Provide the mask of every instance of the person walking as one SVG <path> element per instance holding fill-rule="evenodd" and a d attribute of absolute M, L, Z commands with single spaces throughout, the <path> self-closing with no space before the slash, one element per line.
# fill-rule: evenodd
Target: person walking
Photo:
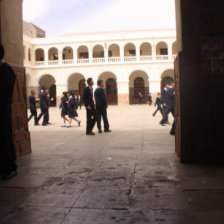
<path fill-rule="evenodd" d="M 169 87 L 167 91 L 167 100 L 166 109 L 163 116 L 162 120 L 160 122 L 161 125 L 164 126 L 166 122 L 168 116 L 171 111 L 172 114 L 174 118 L 175 116 L 174 100 L 175 94 L 174 88 L 175 86 L 175 82 L 172 82 Z"/>
<path fill-rule="evenodd" d="M 72 120 L 75 120 L 78 124 L 79 128 L 80 127 L 81 121 L 76 118 L 77 116 L 78 118 L 78 115 L 76 109 L 76 104 L 75 99 L 73 95 L 73 92 L 71 91 L 66 95 L 68 95 L 68 99 L 67 103 L 68 105 L 68 109 L 69 125 L 66 127 L 70 128 L 72 123 Z"/>
<path fill-rule="evenodd" d="M 161 98 L 161 94 L 159 93 L 157 93 L 157 98 L 156 99 L 155 106 L 157 106 L 157 108 L 155 112 L 153 114 L 154 117 L 156 115 L 159 110 L 162 115 L 163 117 L 163 110 L 161 105 L 162 103 Z"/>
<path fill-rule="evenodd" d="M 102 133 L 101 122 L 101 117 L 103 118 L 104 126 L 104 132 L 111 132 L 111 130 L 109 128 L 109 124 L 107 116 L 107 110 L 108 106 L 104 90 L 104 82 L 102 80 L 98 80 L 97 83 L 98 87 L 95 91 L 94 94 L 96 103 L 97 119 L 97 123 L 98 133 Z"/>
<path fill-rule="evenodd" d="M 16 79 L 15 73 L 14 72 L 10 65 L 3 61 L 5 52 L 3 45 L 0 44 L 0 94 L 2 98 L 1 104 L 0 117 L 0 139 L 1 143 L 0 152 L 0 179 L 5 180 L 9 179 L 13 177 L 17 174 L 16 155 L 13 142 L 12 123 L 12 112 L 11 108 L 13 93 L 14 86 Z"/>
<path fill-rule="evenodd" d="M 152 104 L 152 98 L 151 93 L 148 94 L 148 98 L 149 106 L 153 105 Z"/>
<path fill-rule="evenodd" d="M 59 109 L 61 109 L 61 116 L 63 120 L 64 123 L 65 124 L 60 127 L 66 127 L 66 121 L 69 122 L 69 120 L 66 116 L 68 115 L 68 105 L 67 103 L 68 99 L 67 92 L 63 92 L 62 94 L 63 94 L 61 98 L 61 103 Z"/>
<path fill-rule="evenodd" d="M 162 91 L 161 98 L 163 112 L 163 116 L 165 114 L 167 105 L 167 99 L 168 97 L 167 92 L 169 88 L 169 83 L 165 84 L 165 85 Z M 165 123 L 166 124 L 170 124 L 169 121 L 169 116 L 167 116 Z"/>
<path fill-rule="evenodd" d="M 94 135 L 96 134 L 92 131 L 95 125 L 96 121 L 96 111 L 93 99 L 93 87 L 94 83 L 92 78 L 88 78 L 87 81 L 88 87 L 87 85 L 84 89 L 83 99 L 86 109 L 87 124 L 86 127 L 86 135 Z"/>
<path fill-rule="evenodd" d="M 49 105 L 50 101 L 53 101 L 53 98 L 50 100 L 48 96 L 48 89 L 46 87 L 42 87 L 42 91 L 41 89 L 39 96 L 40 100 L 40 104 L 41 112 L 38 117 L 38 123 L 42 116 L 43 116 L 42 126 L 45 126 L 49 124 L 49 116 L 48 112 L 49 114 L 48 108 L 49 110 Z"/>
<path fill-rule="evenodd" d="M 142 93 L 140 91 L 138 94 L 138 104 L 142 105 L 141 104 L 142 98 Z"/>
<path fill-rule="evenodd" d="M 31 113 L 28 119 L 28 123 L 32 118 L 33 116 L 34 118 L 34 125 L 39 125 L 37 116 L 37 112 L 36 103 L 40 102 L 39 101 L 39 99 L 36 100 L 35 95 L 36 95 L 36 91 L 35 90 L 31 90 L 31 95 L 29 96 L 30 112 Z"/>

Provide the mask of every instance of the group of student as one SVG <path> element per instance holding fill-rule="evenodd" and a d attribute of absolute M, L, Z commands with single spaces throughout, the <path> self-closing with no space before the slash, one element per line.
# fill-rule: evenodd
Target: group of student
<path fill-rule="evenodd" d="M 103 119 L 104 125 L 104 132 L 112 132 L 109 128 L 109 124 L 107 116 L 107 110 L 108 106 L 104 90 L 104 82 L 99 79 L 97 83 L 98 87 L 93 94 L 93 88 L 94 83 L 92 78 L 87 79 L 87 87 L 85 87 L 83 95 L 83 101 L 85 105 L 87 113 L 86 114 L 87 118 L 86 135 L 94 135 L 96 134 L 92 131 L 94 127 L 97 121 L 98 132 L 102 134 L 101 119 Z M 49 125 L 49 108 L 50 102 L 54 100 L 52 97 L 51 100 L 48 92 L 48 88 L 42 87 L 39 95 L 39 99 L 34 98 L 36 94 L 35 90 L 31 90 L 31 95 L 29 96 L 30 112 L 31 113 L 28 119 L 29 122 L 34 116 L 34 125 L 39 125 L 39 121 L 43 115 L 42 127 L 43 126 Z M 61 116 L 64 123 L 61 127 L 66 127 L 70 128 L 73 120 L 77 121 L 79 127 L 82 121 L 77 119 L 78 115 L 77 110 L 79 105 L 81 110 L 81 99 L 80 95 L 76 96 L 73 93 L 73 91 L 69 91 L 65 93 L 64 91 L 61 99 L 61 103 L 59 107 L 61 110 Z M 41 113 L 37 117 L 37 110 L 36 103 L 40 102 Z M 95 99 L 95 103 L 94 104 L 93 95 Z"/>
<path fill-rule="evenodd" d="M 159 110 L 162 116 L 162 120 L 160 122 L 161 125 L 164 126 L 167 124 L 170 124 L 168 118 L 169 114 L 171 113 L 173 116 L 175 118 L 175 82 L 170 82 L 172 83 L 167 83 L 164 87 L 161 94 L 159 92 L 157 95 L 155 106 L 157 106 L 157 108 L 155 112 L 153 114 L 154 117 Z M 170 133 L 171 135 L 175 135 L 175 119 L 174 120 Z"/>

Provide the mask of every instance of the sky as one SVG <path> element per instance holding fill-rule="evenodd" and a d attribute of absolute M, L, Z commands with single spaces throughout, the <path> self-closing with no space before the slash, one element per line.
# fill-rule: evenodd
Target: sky
<path fill-rule="evenodd" d="M 37 0 L 23 0 L 23 16 L 25 21 L 31 22 L 46 31 L 48 37 L 60 36 L 65 34 L 94 32 L 115 31 L 145 30 L 152 29 L 175 28 L 175 0 Z"/>

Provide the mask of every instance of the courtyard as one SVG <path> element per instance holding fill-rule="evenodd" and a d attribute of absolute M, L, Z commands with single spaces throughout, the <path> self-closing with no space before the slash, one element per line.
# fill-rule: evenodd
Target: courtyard
<path fill-rule="evenodd" d="M 224 175 L 223 167 L 205 164 L 197 165 L 185 165 L 180 163 L 178 158 L 174 151 L 175 138 L 169 135 L 171 125 L 159 126 L 161 116 L 158 111 L 156 117 L 151 116 L 156 107 L 147 105 L 136 105 L 132 106 L 109 106 L 108 113 L 112 133 L 98 134 L 95 126 L 95 136 L 85 136 L 85 107 L 77 111 L 82 122 L 79 128 L 75 122 L 71 128 L 61 127 L 62 123 L 59 108 L 50 108 L 50 119 L 51 125 L 45 127 L 33 125 L 33 120 L 29 122 L 32 142 L 32 154 L 23 157 L 17 161 L 18 167 L 18 175 L 13 179 L 0 183 L 0 223 L 17 224 L 112 224 L 116 223 L 131 224 L 202 224 L 223 224 L 224 210 L 224 180 L 219 177 Z M 172 116 L 169 120 L 172 124 Z"/>

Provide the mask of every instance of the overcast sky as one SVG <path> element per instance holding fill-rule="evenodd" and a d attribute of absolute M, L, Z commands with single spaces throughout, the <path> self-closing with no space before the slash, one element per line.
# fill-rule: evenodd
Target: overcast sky
<path fill-rule="evenodd" d="M 23 8 L 24 20 L 31 22 L 43 29 L 47 32 L 47 36 L 59 36 L 64 34 L 73 33 L 108 31 L 153 29 L 168 28 L 175 28 L 175 0 L 23 0 Z"/>

